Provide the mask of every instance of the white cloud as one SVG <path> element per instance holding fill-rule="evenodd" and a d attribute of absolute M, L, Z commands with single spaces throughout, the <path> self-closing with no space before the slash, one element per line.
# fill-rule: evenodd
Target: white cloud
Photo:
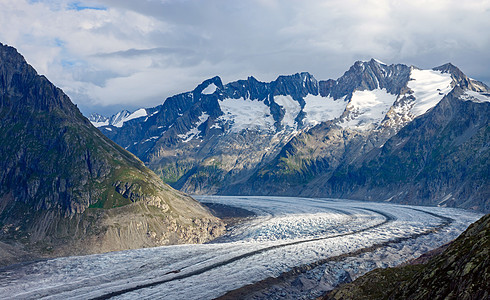
<path fill-rule="evenodd" d="M 320 79 L 337 78 L 356 60 L 374 57 L 390 63 L 405 63 L 427 68 L 451 61 L 469 75 L 488 82 L 490 78 L 490 71 L 481 63 L 490 61 L 490 36 L 483 31 L 490 26 L 490 2 L 471 0 L 464 3 L 452 0 L 427 1 L 423 0 L 405 1 L 286 0 L 227 1 L 134 0 L 53 1 L 1 0 L 0 5 L 0 41 L 16 47 L 37 70 L 63 89 L 87 112 L 94 108 L 101 109 L 105 105 L 113 109 L 115 104 L 132 108 L 157 105 L 170 95 L 192 89 L 201 81 L 218 74 L 225 82 L 253 75 L 261 80 L 273 80 L 277 75 L 308 71 Z"/>

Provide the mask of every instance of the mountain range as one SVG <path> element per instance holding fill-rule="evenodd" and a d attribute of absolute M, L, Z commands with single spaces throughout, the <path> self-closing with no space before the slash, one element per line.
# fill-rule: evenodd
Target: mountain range
<path fill-rule="evenodd" d="M 206 242 L 224 233 L 224 223 L 184 192 L 199 194 L 277 195 L 346 198 L 413 204 L 462 207 L 486 212 L 490 211 L 489 171 L 489 137 L 490 89 L 483 83 L 468 77 L 451 63 L 427 70 L 401 64 L 387 65 L 377 60 L 357 61 L 341 78 L 317 81 L 309 72 L 280 77 L 271 82 L 261 82 L 253 77 L 225 84 L 217 77 L 206 80 L 191 91 L 167 98 L 162 105 L 133 112 L 123 111 L 111 117 L 92 114 L 89 121 L 60 89 L 34 70 L 14 48 L 0 43 L 0 265 L 47 257 L 88 254 L 173 244 Z M 380 299 L 443 297 L 472 298 L 468 295 L 488 297 L 488 214 L 427 264 L 395 270 L 377 270 L 328 296 L 337 299 L 349 298 L 367 286 L 368 293 L 379 293 Z M 403 289 L 388 289 L 398 285 L 387 279 L 403 280 Z"/>
<path fill-rule="evenodd" d="M 140 109 L 133 113 L 122 112 L 110 118 L 101 119 L 93 115 L 90 120 L 108 137 L 137 156 L 166 182 L 184 192 L 196 194 L 275 195 L 328 197 L 388 201 L 399 203 L 461 207 L 490 212 L 488 175 L 489 171 L 489 124 L 490 89 L 483 83 L 470 78 L 451 63 L 427 70 L 401 64 L 386 64 L 372 58 L 371 61 L 357 61 L 340 78 L 317 81 L 309 72 L 280 77 L 271 82 L 261 82 L 253 77 L 225 84 L 217 77 L 206 80 L 191 91 L 170 97 L 157 107 Z"/>
<path fill-rule="evenodd" d="M 0 258 L 0 265 L 34 258 L 85 254 L 180 243 L 203 242 L 220 235 L 224 230 L 224 224 L 195 200 L 165 184 L 136 157 L 107 138 L 88 121 L 66 95 L 45 77 L 37 73 L 14 48 L 0 44 Z"/>

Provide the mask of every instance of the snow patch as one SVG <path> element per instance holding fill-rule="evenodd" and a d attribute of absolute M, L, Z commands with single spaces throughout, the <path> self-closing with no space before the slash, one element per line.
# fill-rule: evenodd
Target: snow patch
<path fill-rule="evenodd" d="M 490 102 L 490 97 L 475 91 L 466 90 L 464 94 L 461 96 L 463 100 L 467 100 L 479 103 L 488 102 Z"/>
<path fill-rule="evenodd" d="M 215 93 L 216 89 L 217 91 L 217 86 L 213 83 L 209 84 L 201 93 L 203 94 L 207 94 L 206 95 Z"/>
<path fill-rule="evenodd" d="M 160 112 L 158 111 L 153 112 L 150 116 L 150 117 Z"/>
<path fill-rule="evenodd" d="M 372 124 L 379 124 L 384 118 L 386 114 L 398 96 L 389 93 L 384 89 L 376 89 L 371 91 L 367 90 L 361 91 L 355 91 L 346 107 L 347 115 L 345 120 L 340 125 L 345 128 L 369 129 Z"/>
<path fill-rule="evenodd" d="M 285 127 L 295 130 L 297 129 L 297 123 L 295 120 L 301 110 L 300 104 L 289 95 L 278 95 L 274 97 L 274 102 L 281 106 L 285 111 L 285 113 L 282 122 Z"/>
<path fill-rule="evenodd" d="M 242 97 L 237 99 L 227 98 L 219 101 L 219 105 L 224 115 L 220 116 L 217 120 L 231 123 L 231 131 L 238 132 L 245 129 L 255 129 L 273 131 L 274 120 L 271 114 L 270 109 L 263 101 L 256 100 L 252 100 L 248 98 L 245 99 Z"/>
<path fill-rule="evenodd" d="M 194 138 L 198 137 L 199 133 L 198 127 L 204 123 L 209 117 L 209 115 L 205 113 L 202 113 L 202 114 L 199 118 L 198 122 L 186 133 L 177 135 L 179 138 L 183 139 L 182 143 L 186 143 L 188 142 Z"/>
<path fill-rule="evenodd" d="M 451 85 L 452 79 L 450 74 L 432 70 L 423 70 L 413 69 L 410 75 L 410 79 L 407 85 L 414 93 L 413 95 L 416 99 L 411 111 L 414 117 L 420 116 L 436 105 L 445 95 L 451 91 Z"/>
<path fill-rule="evenodd" d="M 311 125 L 313 126 L 325 121 L 332 120 L 341 116 L 346 107 L 347 103 L 345 100 L 345 97 L 335 100 L 331 97 L 324 97 L 317 95 L 308 94 L 304 99 L 306 104 L 303 110 L 306 114 L 304 121 L 306 125 Z"/>
<path fill-rule="evenodd" d="M 97 122 L 91 121 L 92 125 L 96 127 L 108 126 L 109 124 L 109 120 L 108 120 L 101 122 Z"/>
<path fill-rule="evenodd" d="M 444 203 L 450 199 L 452 195 L 451 193 L 447 195 L 438 203 L 438 205 L 437 206 L 445 206 L 445 204 L 443 205 L 443 203 Z"/>
<path fill-rule="evenodd" d="M 153 136 L 141 142 L 141 144 L 154 140 L 158 139 L 160 137 L 158 136 Z"/>

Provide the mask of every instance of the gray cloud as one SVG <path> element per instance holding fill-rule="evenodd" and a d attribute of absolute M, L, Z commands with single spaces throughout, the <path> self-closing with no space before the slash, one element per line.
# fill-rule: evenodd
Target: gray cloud
<path fill-rule="evenodd" d="M 159 47 L 155 48 L 145 49 L 134 49 L 134 48 L 126 50 L 119 51 L 107 53 L 99 53 L 92 55 L 98 57 L 112 57 L 116 56 L 121 57 L 132 57 L 146 55 L 158 55 L 179 54 L 183 55 L 190 54 L 195 54 L 195 52 L 189 49 L 181 48 Z"/>
<path fill-rule="evenodd" d="M 75 10 L 71 0 L 49 1 L 4 0 L 0 5 L 0 40 L 17 47 L 38 70 L 64 89 L 85 111 L 102 110 L 109 112 L 122 106 L 130 108 L 156 105 L 162 102 L 167 96 L 192 89 L 205 79 L 219 74 L 227 82 L 252 75 L 260 80 L 269 81 L 280 75 L 308 71 L 319 79 L 337 78 L 355 61 L 375 57 L 387 63 L 404 63 L 429 68 L 451 61 L 471 77 L 489 82 L 490 36 L 483 31 L 490 27 L 490 2 L 470 0 L 463 3 L 455 0 L 423 1 L 370 0 L 366 1 L 325 0 L 256 0 L 240 1 L 218 0 L 201 1 L 195 0 L 105 0 L 77 1 L 79 7 L 106 8 L 102 10 L 89 9 Z"/>

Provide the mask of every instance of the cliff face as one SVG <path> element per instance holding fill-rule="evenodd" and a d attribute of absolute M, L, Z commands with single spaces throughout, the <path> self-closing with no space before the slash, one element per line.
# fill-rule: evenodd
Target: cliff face
<path fill-rule="evenodd" d="M 0 221 L 2 241 L 45 256 L 92 253 L 186 242 L 203 242 L 220 234 L 224 228 L 222 223 L 191 198 L 167 186 L 136 157 L 111 141 L 98 131 L 79 111 L 66 95 L 33 69 L 15 49 L 0 44 Z"/>
<path fill-rule="evenodd" d="M 490 299 L 490 261 L 489 257 L 490 241 L 490 216 L 488 214 L 473 224 L 441 253 L 433 257 L 424 264 L 413 264 L 395 268 L 381 269 L 376 269 L 357 279 L 353 282 L 340 287 L 327 295 L 324 299 L 460 299 Z"/>

